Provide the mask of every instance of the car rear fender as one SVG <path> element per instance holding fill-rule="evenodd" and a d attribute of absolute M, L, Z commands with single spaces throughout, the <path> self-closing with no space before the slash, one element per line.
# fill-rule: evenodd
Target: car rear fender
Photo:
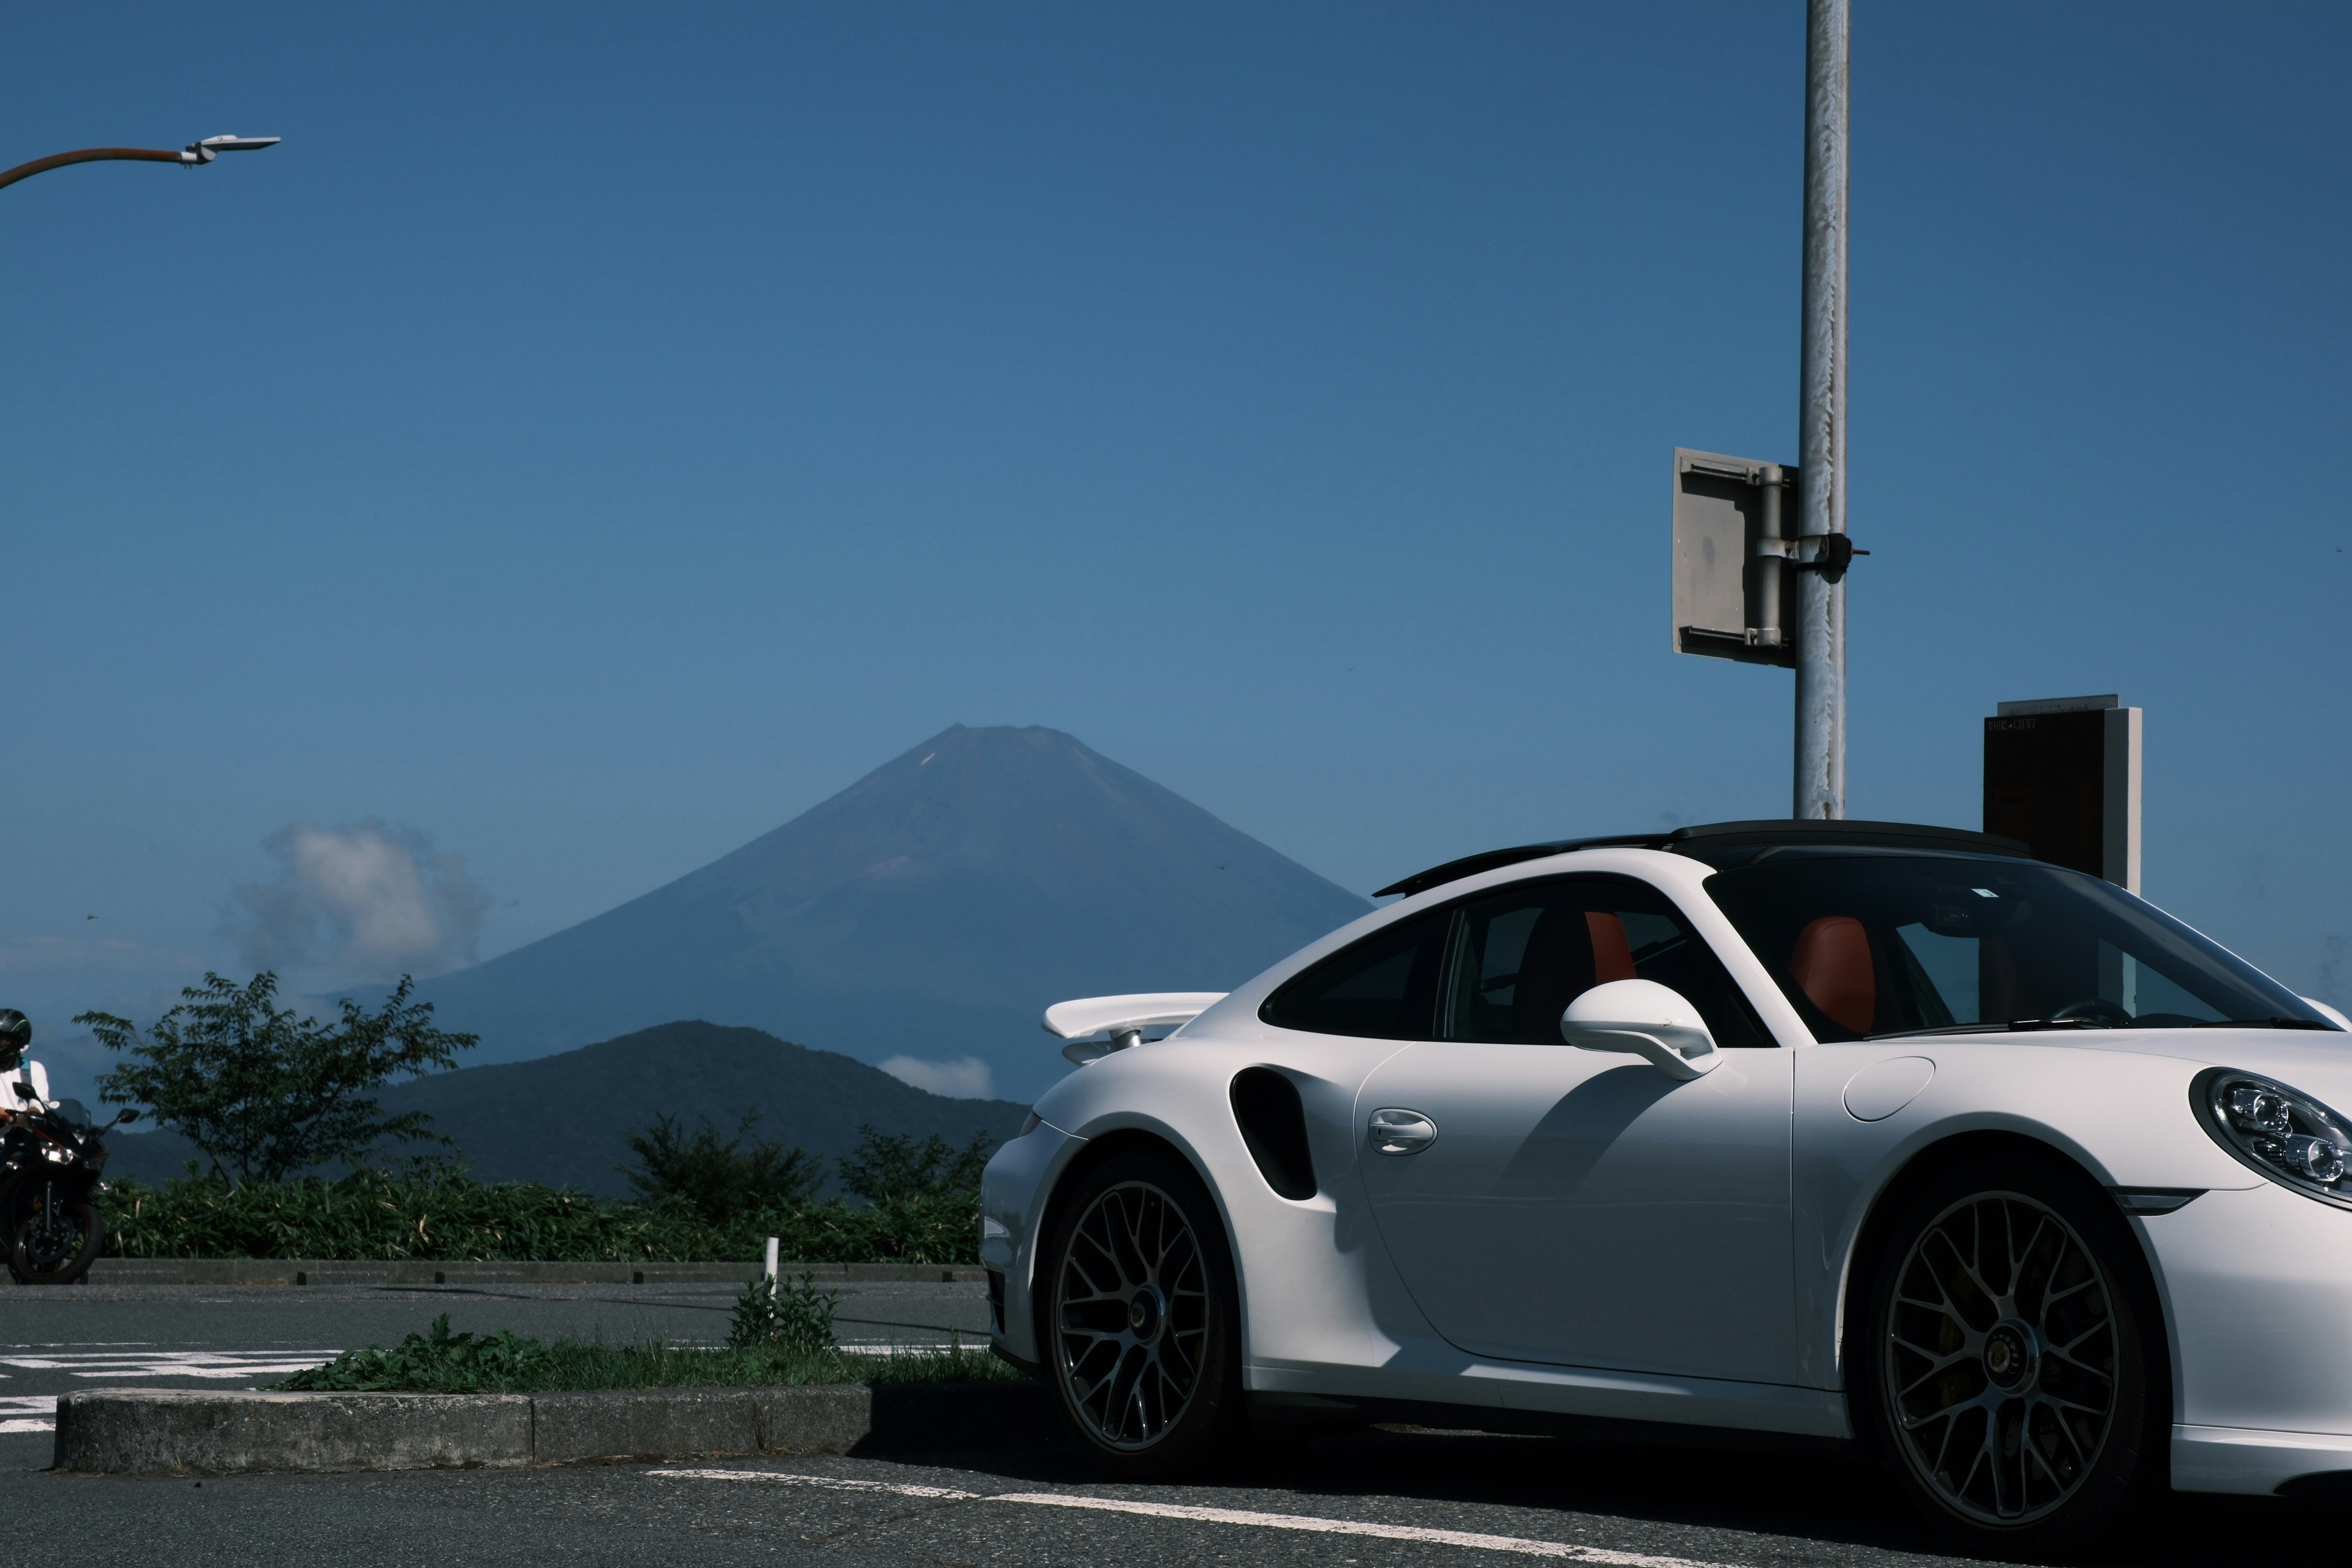
<path fill-rule="evenodd" d="M 1219 1210 L 1238 1280 L 1244 1366 L 1385 1365 L 1405 1337 L 1428 1334 L 1427 1325 L 1394 1285 L 1386 1255 L 1368 1232 L 1356 1167 L 1355 1093 L 1364 1077 L 1400 1045 L 1392 1042 L 1329 1039 L 1254 1026 L 1242 1036 L 1181 1037 L 1118 1052 L 1076 1071 L 1038 1101 L 1039 1115 L 1090 1144 L 1116 1138 L 1150 1137 L 1168 1145 L 1202 1177 Z M 1285 1197 L 1271 1185 L 1238 1121 L 1233 1093 L 1235 1079 L 1265 1071 L 1278 1073 L 1297 1089 L 1316 1185 L 1307 1196 Z M 1066 1190 L 1072 1171 L 1057 1172 L 1057 1190 Z"/>

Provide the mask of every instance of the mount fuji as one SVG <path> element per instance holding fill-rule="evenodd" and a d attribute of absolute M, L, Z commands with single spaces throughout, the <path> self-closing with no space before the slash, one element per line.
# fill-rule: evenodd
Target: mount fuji
<path fill-rule="evenodd" d="M 1066 1068 L 1038 1021 L 1044 1006 L 1067 997 L 1137 991 L 1228 989 L 1371 906 L 1160 785 L 1054 729 L 956 726 L 919 744 L 792 821 L 710 864 L 601 915 L 489 961 L 419 984 L 443 1026 L 482 1036 L 467 1065 L 528 1059 L 683 1018 L 757 1028 L 814 1047 L 839 1051 L 954 1094 L 1032 1096 Z M 969 1057 L 990 1072 L 939 1068 Z"/>

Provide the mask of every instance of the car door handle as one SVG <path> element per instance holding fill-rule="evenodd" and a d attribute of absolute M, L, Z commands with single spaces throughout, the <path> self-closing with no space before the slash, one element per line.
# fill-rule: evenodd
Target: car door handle
<path fill-rule="evenodd" d="M 1399 1108 L 1384 1108 L 1374 1111 L 1367 1124 L 1373 1150 L 1384 1155 L 1407 1155 L 1420 1152 L 1433 1145 L 1438 1135 L 1437 1126 L 1432 1119 L 1415 1110 Z"/>

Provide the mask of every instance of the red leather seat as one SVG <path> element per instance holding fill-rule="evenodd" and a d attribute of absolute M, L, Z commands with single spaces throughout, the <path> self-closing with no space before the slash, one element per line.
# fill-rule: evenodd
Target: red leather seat
<path fill-rule="evenodd" d="M 1638 978 L 1622 922 L 1616 914 L 1604 911 L 1587 911 L 1585 921 L 1591 945 L 1595 984 Z"/>
<path fill-rule="evenodd" d="M 1800 932 L 1790 962 L 1790 973 L 1797 985 L 1823 1015 L 1857 1036 L 1869 1033 L 1875 1018 L 1876 993 L 1874 967 L 1867 930 L 1859 921 L 1848 916 L 1825 916 L 1813 921 Z"/>

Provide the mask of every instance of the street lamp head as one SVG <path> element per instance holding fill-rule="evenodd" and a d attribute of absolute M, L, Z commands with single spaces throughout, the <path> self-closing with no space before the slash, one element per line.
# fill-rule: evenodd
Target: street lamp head
<path fill-rule="evenodd" d="M 192 166 L 211 162 L 221 152 L 261 150 L 277 144 L 282 139 L 276 137 L 240 137 L 230 133 L 205 138 L 192 143 L 180 154 L 182 164 Z"/>

